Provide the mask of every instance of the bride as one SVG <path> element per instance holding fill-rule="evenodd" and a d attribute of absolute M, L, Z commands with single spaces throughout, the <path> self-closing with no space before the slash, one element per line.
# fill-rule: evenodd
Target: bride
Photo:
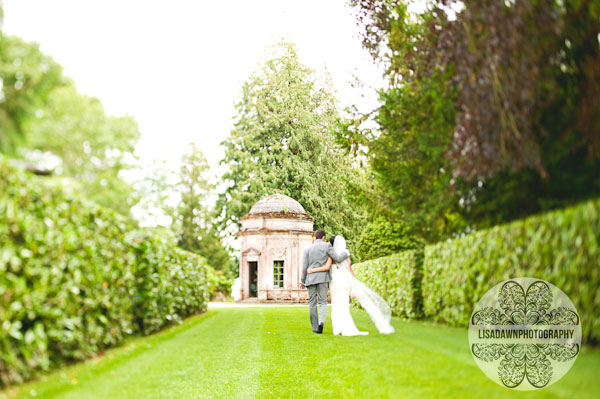
<path fill-rule="evenodd" d="M 359 331 L 355 325 L 350 312 L 350 304 L 349 297 L 351 293 L 357 298 L 362 307 L 366 310 L 380 333 L 385 334 L 394 333 L 394 328 L 390 325 L 391 311 L 386 301 L 360 281 L 355 278 L 349 257 L 339 264 L 333 264 L 330 257 L 326 264 L 320 268 L 308 269 L 307 273 L 321 272 L 331 269 L 330 293 L 332 308 L 331 314 L 333 334 L 346 336 L 367 335 L 368 332 Z M 336 252 L 340 253 L 346 249 L 346 243 L 343 236 L 339 235 L 330 237 L 330 242 Z"/>

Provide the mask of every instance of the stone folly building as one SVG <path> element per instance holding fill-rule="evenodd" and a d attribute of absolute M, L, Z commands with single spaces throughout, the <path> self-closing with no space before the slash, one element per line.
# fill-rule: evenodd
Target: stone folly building
<path fill-rule="evenodd" d="M 246 299 L 255 297 L 259 300 L 279 300 L 302 301 L 307 300 L 307 290 L 300 285 L 303 250 L 313 243 L 313 219 L 296 200 L 284 195 L 274 194 L 263 198 L 254 205 L 246 216 L 241 219 L 241 230 L 239 234 L 241 241 L 240 268 L 241 288 L 241 298 Z"/>

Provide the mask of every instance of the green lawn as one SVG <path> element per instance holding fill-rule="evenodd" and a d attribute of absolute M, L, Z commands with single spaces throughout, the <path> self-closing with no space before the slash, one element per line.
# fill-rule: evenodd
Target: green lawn
<path fill-rule="evenodd" d="M 37 381 L 0 392 L 0 399 L 19 397 L 90 399 L 247 398 L 494 398 L 600 398 L 600 351 L 584 347 L 571 371 L 562 379 L 548 388 L 534 392 L 511 391 L 495 384 L 478 369 L 469 352 L 466 330 L 420 322 L 393 321 L 397 332 L 390 336 L 378 335 L 365 312 L 355 311 L 355 320 L 360 328 L 372 332 L 368 337 L 333 337 L 329 322 L 323 335 L 311 333 L 307 307 L 264 307 L 259 308 L 216 308 L 203 315 L 191 318 L 182 324 L 150 337 L 133 339 L 122 347 L 109 351 L 102 357 L 85 362 L 43 377 Z"/>

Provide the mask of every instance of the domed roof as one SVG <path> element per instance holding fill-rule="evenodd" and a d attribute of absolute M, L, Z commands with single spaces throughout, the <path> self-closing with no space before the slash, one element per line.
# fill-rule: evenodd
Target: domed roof
<path fill-rule="evenodd" d="M 300 203 L 288 196 L 280 194 L 273 194 L 265 197 L 258 201 L 250 210 L 249 215 L 256 214 L 270 213 L 291 214 L 301 214 L 306 215 L 307 213 Z"/>

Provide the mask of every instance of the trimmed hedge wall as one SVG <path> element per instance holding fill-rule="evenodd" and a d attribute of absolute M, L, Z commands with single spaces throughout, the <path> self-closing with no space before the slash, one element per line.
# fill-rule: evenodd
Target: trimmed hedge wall
<path fill-rule="evenodd" d="M 419 318 L 422 314 L 421 279 L 422 251 L 409 250 L 397 254 L 360 263 L 352 266 L 357 278 L 369 286 L 382 296 L 389 304 L 394 315 L 407 318 Z"/>
<path fill-rule="evenodd" d="M 600 200 L 594 200 L 576 206 L 531 217 L 471 234 L 457 239 L 425 247 L 422 283 L 425 315 L 435 320 L 454 325 L 466 326 L 475 304 L 486 292 L 501 281 L 517 277 L 532 277 L 546 280 L 558 287 L 570 297 L 581 318 L 584 342 L 600 342 Z"/>
<path fill-rule="evenodd" d="M 22 171 L 13 170 L 0 160 L 0 386 L 24 381 L 40 370 L 50 370 L 64 363 L 92 356 L 105 348 L 119 344 L 129 334 L 148 334 L 192 314 L 205 311 L 208 292 L 204 260 L 145 230 L 138 229 L 134 223 L 110 210 L 91 204 L 62 188 Z"/>
<path fill-rule="evenodd" d="M 600 343 L 600 200 L 593 200 L 576 206 L 539 215 L 477 232 L 457 239 L 426 246 L 423 253 L 416 251 L 406 251 L 392 256 L 364 262 L 353 266 L 358 278 L 373 288 L 385 298 L 392 308 L 394 315 L 410 318 L 417 318 L 423 315 L 435 321 L 466 327 L 474 306 L 487 291 L 500 282 L 514 277 L 532 277 L 546 280 L 558 287 L 570 297 L 581 317 L 584 343 Z"/>

